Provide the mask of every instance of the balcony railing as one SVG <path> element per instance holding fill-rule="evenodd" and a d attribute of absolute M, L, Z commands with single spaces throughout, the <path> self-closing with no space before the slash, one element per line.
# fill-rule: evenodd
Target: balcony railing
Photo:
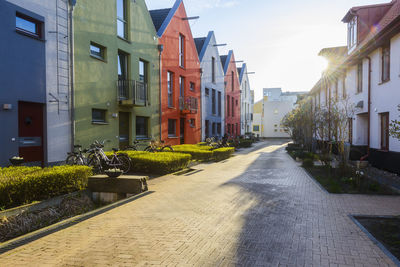
<path fill-rule="evenodd" d="M 194 97 L 180 97 L 179 100 L 179 107 L 182 113 L 197 113 L 198 109 L 198 99 Z"/>
<path fill-rule="evenodd" d="M 117 94 L 118 100 L 121 105 L 140 106 L 148 106 L 148 93 L 147 84 L 143 82 L 132 80 L 117 80 Z"/>

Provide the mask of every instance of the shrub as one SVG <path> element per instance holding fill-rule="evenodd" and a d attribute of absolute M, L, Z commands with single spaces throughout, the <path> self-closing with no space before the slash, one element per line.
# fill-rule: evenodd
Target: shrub
<path fill-rule="evenodd" d="M 172 173 L 178 171 L 187 167 L 191 159 L 191 155 L 179 153 L 169 152 L 165 152 L 153 153 L 141 151 L 124 151 L 124 153 L 128 155 L 132 162 L 132 166 L 131 171 L 135 172 L 139 172 L 157 174 L 165 174 Z M 112 155 L 112 152 L 106 152 L 107 156 Z"/>
<path fill-rule="evenodd" d="M 208 146 L 192 145 L 180 145 L 176 146 L 173 146 L 174 152 L 177 152 L 191 155 L 193 160 L 204 161 L 211 161 L 213 156 L 213 151 L 211 151 L 212 147 Z"/>
<path fill-rule="evenodd" d="M 240 142 L 238 146 L 240 148 L 248 148 L 252 146 L 253 142 L 252 140 L 248 139 L 240 139 Z"/>
<path fill-rule="evenodd" d="M 221 148 L 213 150 L 214 157 L 215 161 L 221 161 L 227 159 L 231 157 L 235 150 L 234 148 L 229 147 L 227 148 Z"/>
<path fill-rule="evenodd" d="M 313 159 L 308 158 L 304 159 L 304 160 L 302 164 L 303 167 L 310 168 L 314 166 L 314 162 Z"/>
<path fill-rule="evenodd" d="M 0 169 L 0 207 L 10 208 L 16 206 L 46 199 L 68 193 L 84 189 L 87 185 L 87 178 L 93 174 L 90 168 L 86 166 L 57 166 L 43 169 L 39 167 L 12 167 Z"/>

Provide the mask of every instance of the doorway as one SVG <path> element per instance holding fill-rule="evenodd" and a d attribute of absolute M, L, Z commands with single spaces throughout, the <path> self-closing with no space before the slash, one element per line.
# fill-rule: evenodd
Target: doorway
<path fill-rule="evenodd" d="M 184 136 L 185 132 L 185 120 L 186 119 L 182 118 L 180 120 L 180 144 L 184 144 L 185 142 Z"/>
<path fill-rule="evenodd" d="M 121 149 L 125 149 L 129 144 L 130 130 L 129 132 L 130 126 L 130 113 L 128 112 L 119 112 L 119 148 Z"/>
<path fill-rule="evenodd" d="M 44 130 L 44 111 L 43 104 L 38 103 L 26 102 L 18 102 L 18 119 L 19 151 L 19 156 L 24 158 L 24 162 L 31 162 L 31 163 L 44 165 L 44 148 L 43 144 Z"/>

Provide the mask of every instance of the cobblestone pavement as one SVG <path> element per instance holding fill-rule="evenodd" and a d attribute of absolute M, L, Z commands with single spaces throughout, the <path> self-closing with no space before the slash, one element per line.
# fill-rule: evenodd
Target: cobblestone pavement
<path fill-rule="evenodd" d="M 102 266 L 107 265 L 128 266 L 161 265 L 182 266 L 367 266 L 394 266 L 393 262 L 351 221 L 347 214 L 391 215 L 400 213 L 400 197 L 349 195 L 331 195 L 324 192 L 285 152 L 280 141 L 270 141 L 259 144 L 255 148 L 237 153 L 232 159 L 220 163 L 199 165 L 196 172 L 180 176 L 166 176 L 150 181 L 150 188 L 154 193 L 0 255 L 0 266 Z"/>

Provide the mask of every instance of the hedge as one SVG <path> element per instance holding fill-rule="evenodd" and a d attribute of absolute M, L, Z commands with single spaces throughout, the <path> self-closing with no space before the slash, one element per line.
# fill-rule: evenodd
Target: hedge
<path fill-rule="evenodd" d="M 39 167 L 16 167 L 0 168 L 0 208 L 9 208 L 30 203 L 34 201 L 38 201 L 80 190 L 86 188 L 88 179 L 92 174 L 91 168 L 84 166 L 60 166 L 45 168 L 43 169 Z"/>
<path fill-rule="evenodd" d="M 251 139 L 240 139 L 240 142 L 238 146 L 240 148 L 248 148 L 252 146 L 253 142 Z"/>
<path fill-rule="evenodd" d="M 191 155 L 193 160 L 202 161 L 211 161 L 213 157 L 213 151 L 211 151 L 212 147 L 208 146 L 200 145 L 176 145 L 178 146 L 173 146 L 174 152 L 177 152 Z"/>
<path fill-rule="evenodd" d="M 221 148 L 213 150 L 213 154 L 215 162 L 216 161 L 221 161 L 230 158 L 233 154 L 235 152 L 235 148 L 231 147 L 226 147 L 228 148 Z"/>
<path fill-rule="evenodd" d="M 123 153 L 129 156 L 132 162 L 131 172 L 139 172 L 155 174 L 166 174 L 175 172 L 183 169 L 187 167 L 191 159 L 191 156 L 186 154 L 170 152 L 162 152 L 154 153 L 142 151 L 124 151 Z M 107 156 L 112 155 L 112 152 L 106 152 Z"/>

